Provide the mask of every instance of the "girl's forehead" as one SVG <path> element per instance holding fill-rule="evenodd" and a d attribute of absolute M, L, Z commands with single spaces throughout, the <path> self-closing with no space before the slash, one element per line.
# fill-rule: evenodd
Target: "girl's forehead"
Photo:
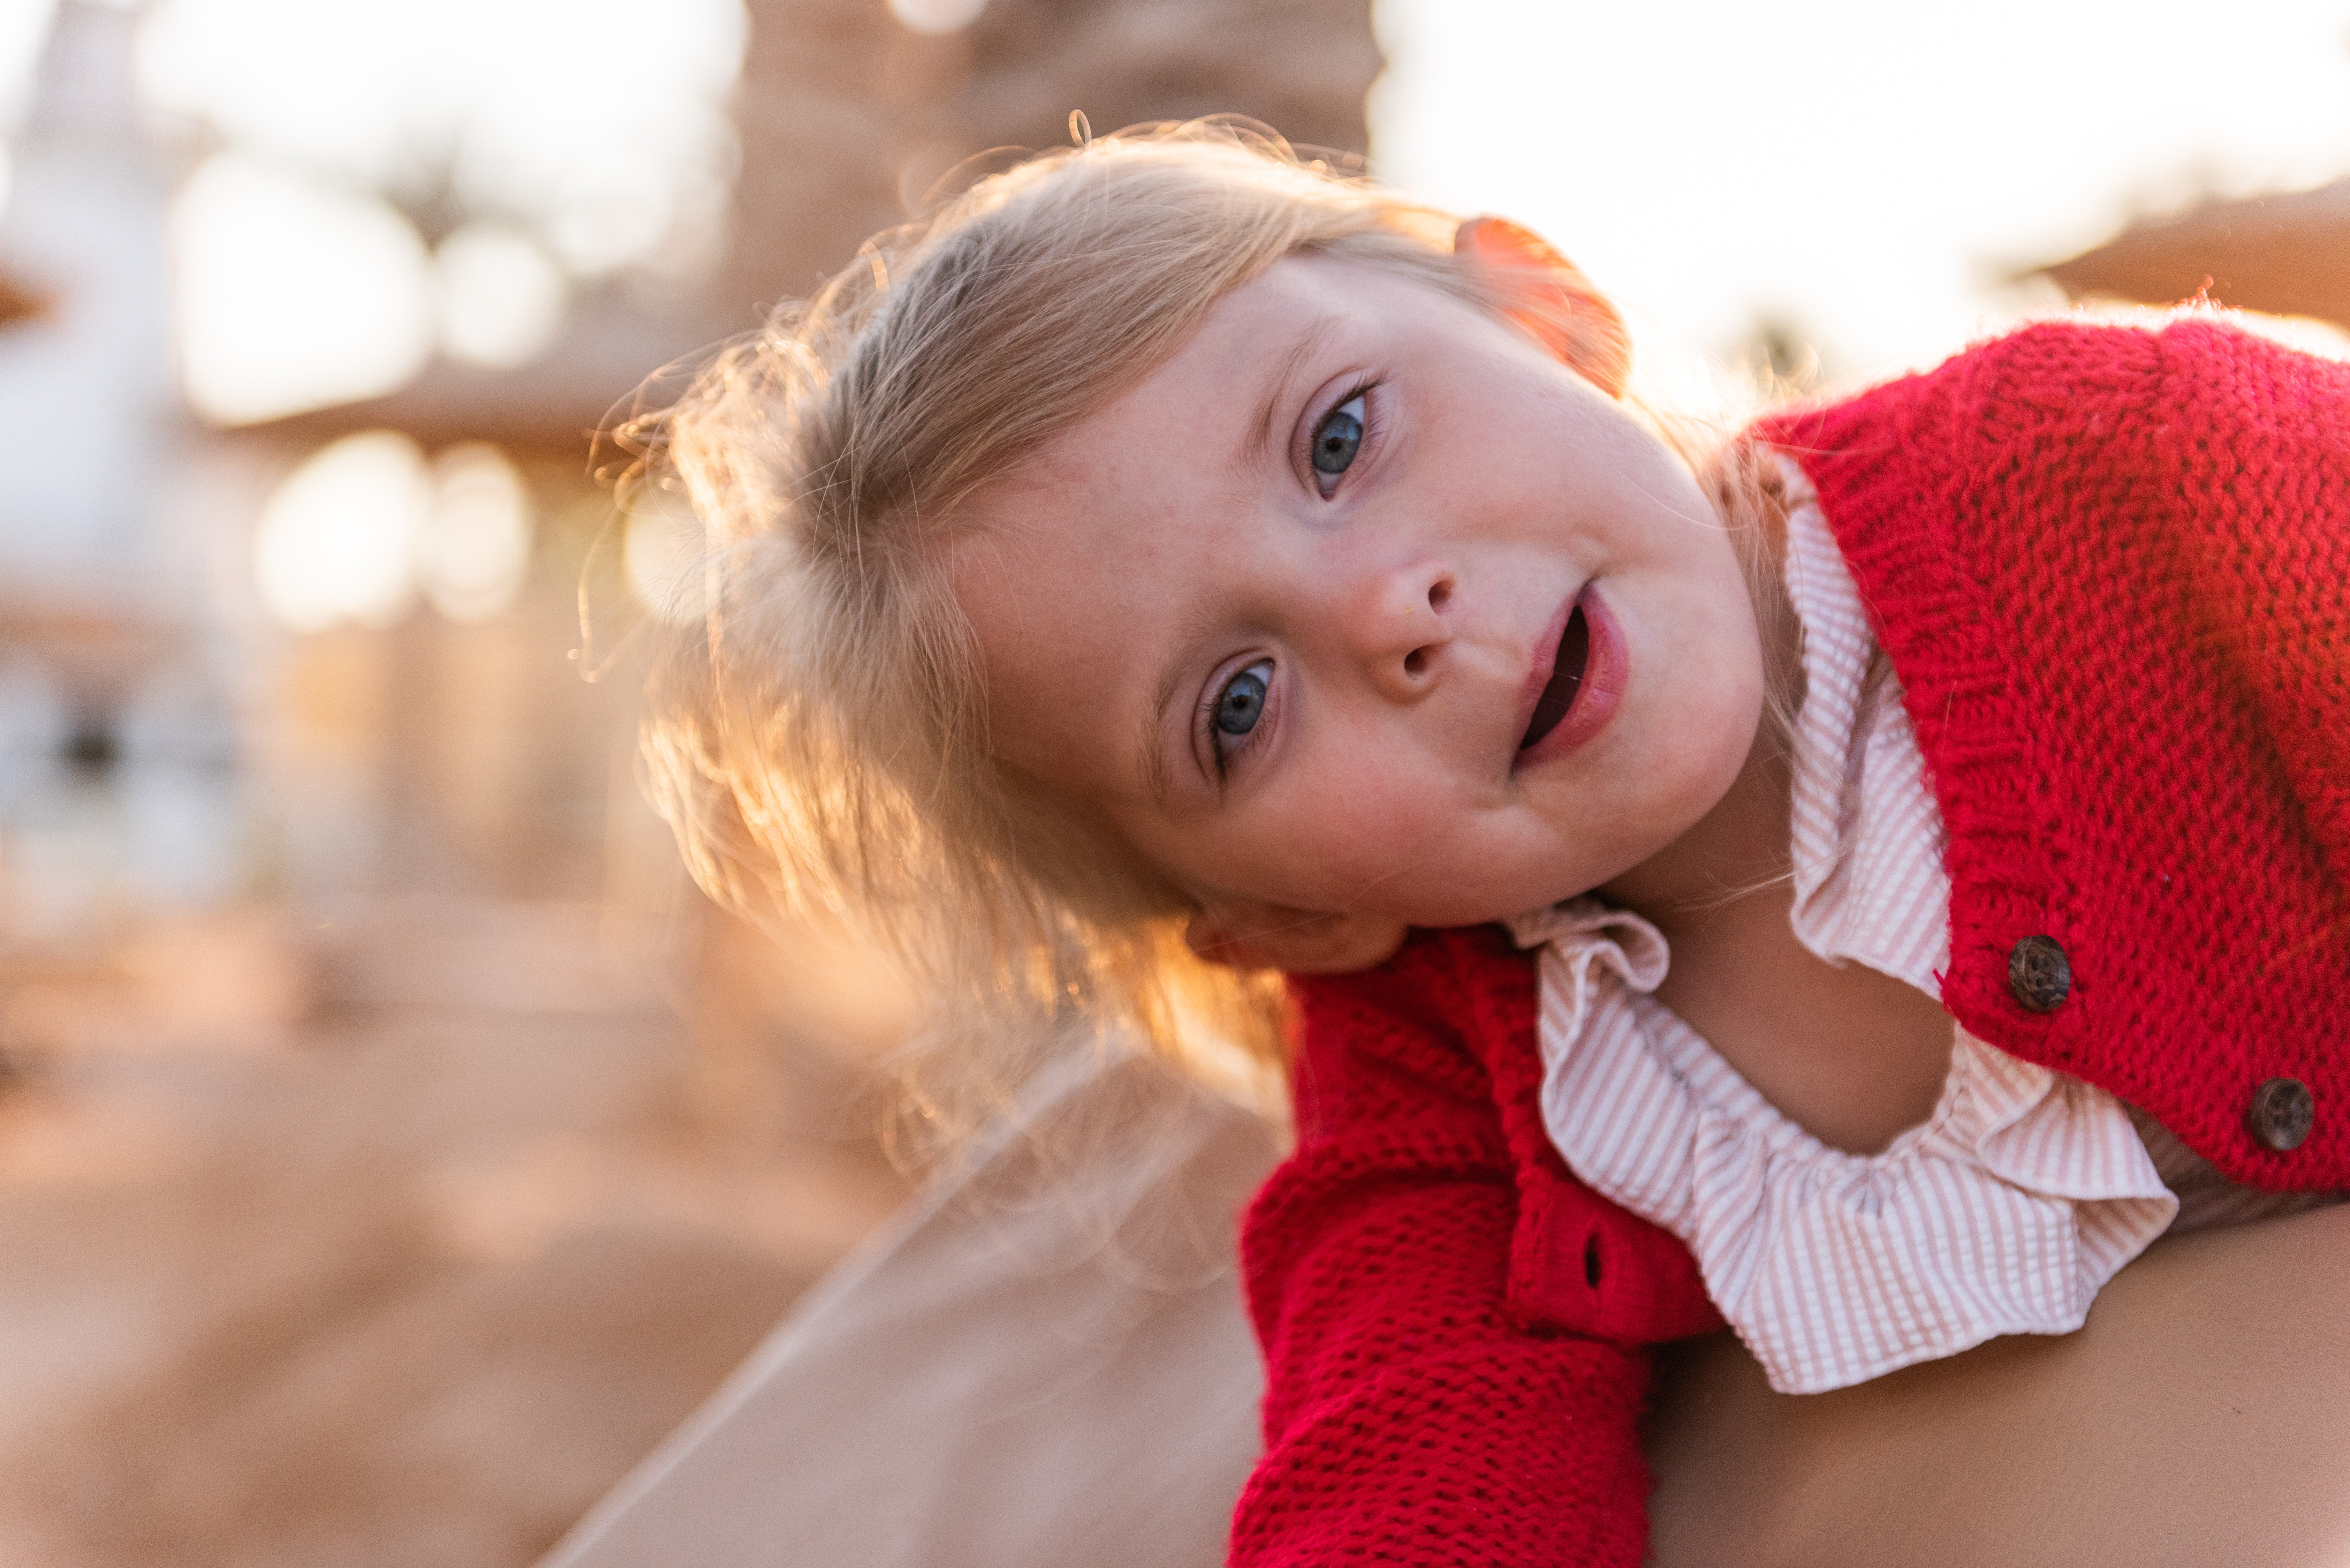
<path fill-rule="evenodd" d="M 1124 383 L 1047 447 L 1066 452 L 1105 426 L 1129 421 L 1141 415 L 1162 422 L 1180 408 L 1221 409 L 1266 379 L 1272 367 L 1294 357 L 1294 345 L 1305 325 L 1329 316 L 1335 290 L 1316 287 L 1313 274 L 1302 272 L 1303 257 L 1284 261 L 1223 296 L 1164 356 Z"/>
<path fill-rule="evenodd" d="M 1107 427 L 1143 421 L 1166 429 L 1170 419 L 1188 425 L 1194 412 L 1218 450 L 1198 450 L 1199 460 L 1229 462 L 1233 442 L 1252 439 L 1280 411 L 1275 404 L 1293 376 L 1319 351 L 1342 344 L 1389 338 L 1461 306 L 1458 301 L 1422 281 L 1363 261 L 1305 254 L 1284 258 L 1222 297 L 1168 355 L 1040 450 L 1035 462 L 1022 464 L 1031 481 L 1056 462 L 1097 462 L 1100 452 L 1088 444 Z"/>
<path fill-rule="evenodd" d="M 981 520 L 1008 521 L 1046 498 L 1066 498 L 1074 487 L 1097 487 L 1127 468 L 1223 461 L 1220 427 L 1236 423 L 1230 410 L 1273 368 L 1295 359 L 1296 323 L 1318 316 L 1308 286 L 1285 273 L 1286 260 L 1226 295 L 1167 355 L 1028 453 L 983 490 L 971 511 Z"/>
<path fill-rule="evenodd" d="M 1170 366 L 1188 354 L 1214 359 L 1236 369 L 1293 358 L 1300 336 L 1315 329 L 1358 322 L 1366 326 L 1413 316 L 1419 309 L 1441 309 L 1451 302 L 1419 281 L 1360 260 L 1316 254 L 1288 255 L 1221 298 L 1169 362 Z"/>
<path fill-rule="evenodd" d="M 1339 256 L 1301 254 L 1285 257 L 1224 296 L 1165 357 L 987 483 L 962 508 L 959 533 L 1031 532 L 1049 519 L 1066 519 L 1073 500 L 1118 511 L 1157 513 L 1171 496 L 1158 492 L 1173 478 L 1194 501 L 1204 485 L 1249 483 L 1248 469 L 1284 442 L 1299 398 L 1314 389 L 1300 383 L 1326 368 L 1364 370 L 1405 340 L 1436 332 L 1453 341 L 1474 331 L 1473 308 L 1426 281 L 1373 263 Z"/>

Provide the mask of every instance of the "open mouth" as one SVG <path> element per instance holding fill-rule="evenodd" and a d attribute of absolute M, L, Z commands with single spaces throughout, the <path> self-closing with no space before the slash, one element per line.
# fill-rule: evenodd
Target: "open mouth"
<path fill-rule="evenodd" d="M 1538 700 L 1528 728 L 1519 748 L 1522 752 L 1537 744 L 1562 722 L 1573 707 L 1582 686 L 1590 648 L 1590 629 L 1583 607 L 1575 606 L 1563 632 L 1554 670 Z"/>

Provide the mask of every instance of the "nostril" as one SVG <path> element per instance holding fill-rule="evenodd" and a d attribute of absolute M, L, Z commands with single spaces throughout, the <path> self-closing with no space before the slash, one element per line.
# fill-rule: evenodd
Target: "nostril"
<path fill-rule="evenodd" d="M 1404 660 L 1404 667 L 1407 673 L 1415 676 L 1422 673 L 1427 662 L 1427 650 L 1423 649 L 1417 649 L 1407 654 Z"/>
<path fill-rule="evenodd" d="M 1441 579 L 1429 589 L 1428 601 L 1431 609 L 1441 612 L 1452 596 L 1452 586 L 1449 579 Z"/>

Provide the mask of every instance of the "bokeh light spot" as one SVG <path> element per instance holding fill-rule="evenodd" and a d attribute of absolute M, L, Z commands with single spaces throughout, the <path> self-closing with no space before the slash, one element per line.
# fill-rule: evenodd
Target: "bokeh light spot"
<path fill-rule="evenodd" d="M 893 16 L 910 30 L 929 36 L 943 36 L 958 31 L 972 23 L 985 9 L 986 0 L 888 0 L 888 7 Z"/>
<path fill-rule="evenodd" d="M 417 569 L 426 598 L 443 617 L 464 623 L 487 619 L 507 609 L 524 585 L 529 566 L 534 519 L 527 489 L 515 467 L 495 446 L 469 441 L 444 450 L 432 460 L 432 505 L 417 547 Z"/>
<path fill-rule="evenodd" d="M 189 399 L 200 413 L 220 424 L 245 423 L 387 392 L 403 384 L 421 366 L 431 347 L 425 249 L 411 225 L 385 201 L 229 153 L 210 160 L 191 175 L 179 195 L 173 223 L 183 376 Z"/>
<path fill-rule="evenodd" d="M 511 227 L 480 223 L 466 224 L 445 237 L 436 252 L 434 267 L 442 347 L 453 358 L 494 369 L 513 369 L 530 363 L 547 349 L 563 322 L 567 289 L 565 275 L 545 250 L 527 234 Z"/>
<path fill-rule="evenodd" d="M 626 515 L 622 556 L 628 582 L 635 597 L 659 618 L 674 622 L 688 621 L 702 614 L 706 602 L 704 574 L 708 545 L 704 530 L 681 493 L 645 485 L 630 500 Z"/>
<path fill-rule="evenodd" d="M 319 631 L 346 619 L 379 628 L 395 623 L 413 604 L 419 538 L 428 525 L 433 498 L 421 453 L 410 438 L 391 431 L 369 431 L 343 438 L 310 455 L 283 481 L 262 510 L 255 538 L 255 571 L 264 602 L 279 622 L 295 630 Z"/>

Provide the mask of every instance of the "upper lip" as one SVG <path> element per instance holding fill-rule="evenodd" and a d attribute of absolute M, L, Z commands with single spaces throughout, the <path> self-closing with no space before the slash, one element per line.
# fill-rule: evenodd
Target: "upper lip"
<path fill-rule="evenodd" d="M 1557 608 L 1537 639 L 1508 742 L 1508 752 L 1513 766 L 1521 745 L 1533 722 L 1534 712 L 1554 672 L 1569 620 L 1583 599 L 1583 585 L 1579 585 Z"/>

